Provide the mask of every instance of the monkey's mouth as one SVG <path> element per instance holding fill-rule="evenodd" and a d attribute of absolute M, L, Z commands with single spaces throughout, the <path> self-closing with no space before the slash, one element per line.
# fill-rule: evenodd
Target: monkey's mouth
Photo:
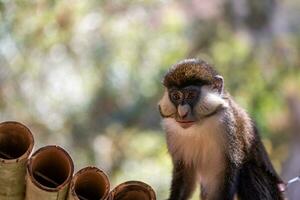
<path fill-rule="evenodd" d="M 195 121 L 185 120 L 176 120 L 182 128 L 187 128 L 191 126 L 195 123 Z"/>

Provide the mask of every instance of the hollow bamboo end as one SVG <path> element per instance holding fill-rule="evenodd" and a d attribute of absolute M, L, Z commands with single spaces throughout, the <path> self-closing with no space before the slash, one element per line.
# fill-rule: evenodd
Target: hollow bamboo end
<path fill-rule="evenodd" d="M 72 160 L 68 153 L 65 150 L 58 146 L 46 146 L 41 148 L 35 152 L 29 160 L 27 167 L 28 178 L 30 178 L 34 185 L 43 190 L 48 191 L 58 191 L 66 185 L 70 183 L 73 173 L 74 169 L 74 165 Z"/>
<path fill-rule="evenodd" d="M 30 130 L 24 125 L 18 122 L 10 121 L 6 121 L 8 122 L 4 122 L 0 123 L 0 162 L 5 163 L 14 163 L 24 159 L 25 160 L 29 157 L 31 153 L 33 148 L 34 142 L 33 136 Z"/>
<path fill-rule="evenodd" d="M 73 199 L 84 200 L 92 200 L 96 199 L 100 200 L 104 200 L 108 199 L 108 197 L 110 189 L 110 183 L 108 178 L 106 174 L 101 170 L 95 167 L 86 167 L 77 172 L 74 176 L 71 183 L 70 190 L 71 196 L 75 198 Z"/>
<path fill-rule="evenodd" d="M 109 200 L 156 200 L 156 196 L 154 191 L 150 186 L 145 183 L 138 181 L 127 181 L 129 182 L 125 182 L 117 186 L 110 194 Z"/>
<path fill-rule="evenodd" d="M 4 199 L 8 200 L 12 199 L 17 200 L 23 200 L 25 191 L 25 182 L 26 164 L 29 157 L 31 153 L 33 148 L 34 142 L 33 136 L 30 130 L 24 125 L 18 122 L 11 121 L 8 121 L 0 123 L 0 199 Z"/>

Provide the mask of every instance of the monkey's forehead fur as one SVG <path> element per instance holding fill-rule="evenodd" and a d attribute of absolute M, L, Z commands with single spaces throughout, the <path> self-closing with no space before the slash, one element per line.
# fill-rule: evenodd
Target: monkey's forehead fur
<path fill-rule="evenodd" d="M 213 69 L 211 65 L 204 61 L 199 59 L 187 59 L 182 61 L 181 61 L 172 66 L 166 74 L 163 79 L 163 85 L 168 88 L 173 86 L 178 87 L 189 85 L 196 83 L 210 84 L 214 79 L 214 77 L 219 74 Z"/>

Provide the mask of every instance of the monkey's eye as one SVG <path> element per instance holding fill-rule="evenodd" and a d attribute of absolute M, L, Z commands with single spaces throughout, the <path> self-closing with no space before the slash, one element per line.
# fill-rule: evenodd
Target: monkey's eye
<path fill-rule="evenodd" d="M 189 100 L 193 99 L 197 97 L 197 92 L 195 91 L 188 91 L 186 95 L 186 99 L 190 99 Z"/>
<path fill-rule="evenodd" d="M 181 96 L 180 97 L 180 93 L 175 91 L 176 92 L 172 92 L 170 96 L 172 97 L 170 98 L 174 101 L 176 101 L 180 100 Z"/>

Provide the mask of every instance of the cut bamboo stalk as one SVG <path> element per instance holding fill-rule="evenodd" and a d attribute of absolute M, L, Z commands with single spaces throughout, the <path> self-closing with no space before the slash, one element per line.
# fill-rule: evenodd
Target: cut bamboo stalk
<path fill-rule="evenodd" d="M 110 187 L 109 179 L 103 171 L 95 167 L 86 167 L 77 172 L 72 179 L 67 200 L 107 200 L 109 195 Z"/>
<path fill-rule="evenodd" d="M 25 182 L 26 164 L 31 153 L 33 148 L 34 142 L 33 136 L 29 129 L 24 125 L 18 122 L 9 121 L 7 122 L 0 123 L 0 200 L 23 200 L 25 192 Z"/>
<path fill-rule="evenodd" d="M 26 184 L 26 191 L 25 200 L 65 200 L 67 195 L 68 190 L 72 177 L 74 169 L 73 161 L 69 155 L 65 150 L 58 146 L 46 146 L 36 151 L 29 160 L 27 165 Z"/>
<path fill-rule="evenodd" d="M 111 191 L 109 198 L 109 200 L 156 200 L 156 196 L 154 190 L 148 185 L 142 182 L 138 181 L 129 181 L 121 184 Z"/>

